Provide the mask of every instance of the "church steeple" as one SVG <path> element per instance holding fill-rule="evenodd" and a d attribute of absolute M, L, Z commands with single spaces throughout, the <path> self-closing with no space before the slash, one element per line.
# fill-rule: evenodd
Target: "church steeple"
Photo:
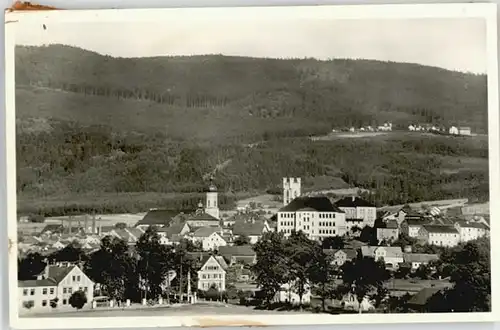
<path fill-rule="evenodd" d="M 218 195 L 217 188 L 217 187 L 214 182 L 214 177 L 210 177 L 210 182 L 207 189 L 206 196 L 206 200 L 205 213 L 211 215 L 217 219 L 219 219 Z"/>

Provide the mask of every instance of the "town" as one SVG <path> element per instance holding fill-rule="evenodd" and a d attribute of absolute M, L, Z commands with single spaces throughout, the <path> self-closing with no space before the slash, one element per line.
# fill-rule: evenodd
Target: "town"
<path fill-rule="evenodd" d="M 20 315 L 68 315 L 72 313 L 125 313 L 135 310 L 161 310 L 174 306 L 185 308 L 210 305 L 291 312 L 327 312 L 331 313 L 471 311 L 488 310 L 489 290 L 483 287 L 489 285 L 489 203 L 471 205 L 467 199 L 423 202 L 411 204 L 377 207 L 354 193 L 337 197 L 303 192 L 301 178 L 285 177 L 282 182 L 282 194 L 278 201 L 252 201 L 238 205 L 235 210 L 220 210 L 219 205 L 219 191 L 214 177 L 207 184 L 204 201 L 200 201 L 197 209 L 189 212 L 158 208 L 150 210 L 135 222 L 127 221 L 105 222 L 106 215 L 84 214 L 54 219 L 32 219 L 38 215 L 20 218 L 18 229 L 18 290 Z M 475 286 L 471 282 L 472 273 L 479 273 Z M 37 221 L 40 226 L 22 226 Z M 463 298 L 465 287 L 469 299 Z"/>

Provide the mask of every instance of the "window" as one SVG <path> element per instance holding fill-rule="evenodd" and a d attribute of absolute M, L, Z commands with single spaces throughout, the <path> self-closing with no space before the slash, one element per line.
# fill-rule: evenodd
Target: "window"
<path fill-rule="evenodd" d="M 67 299 L 63 299 L 63 305 L 66 305 L 67 303 Z"/>
<path fill-rule="evenodd" d="M 28 289 L 23 289 L 23 295 L 26 296 L 28 295 Z"/>
<path fill-rule="evenodd" d="M 80 282 L 81 281 L 81 277 L 79 274 L 77 277 L 77 281 Z"/>
<path fill-rule="evenodd" d="M 206 279 L 206 275 L 204 273 L 202 276 L 203 279 Z"/>
<path fill-rule="evenodd" d="M 30 295 L 33 295 L 31 296 L 35 295 L 35 289 L 31 289 L 30 291 Z"/>
<path fill-rule="evenodd" d="M 50 288 L 50 294 L 54 294 L 54 288 Z"/>
<path fill-rule="evenodd" d="M 47 306 L 47 300 L 42 300 L 42 305 L 43 307 Z"/>
<path fill-rule="evenodd" d="M 42 290 L 42 294 L 45 295 L 47 295 L 47 288 L 43 288 Z"/>
<path fill-rule="evenodd" d="M 66 294 L 67 292 L 67 288 L 63 288 L 63 294 Z"/>
<path fill-rule="evenodd" d="M 70 288 L 72 287 L 68 288 L 68 293 L 71 294 L 72 292 L 72 288 Z"/>

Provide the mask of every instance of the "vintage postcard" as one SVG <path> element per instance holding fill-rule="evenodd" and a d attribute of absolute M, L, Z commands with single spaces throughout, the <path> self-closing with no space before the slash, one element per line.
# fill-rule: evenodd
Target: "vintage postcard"
<path fill-rule="evenodd" d="M 447 4 L 439 5 L 399 5 L 105 10 L 73 11 L 69 10 L 11 11 L 6 13 L 7 152 L 10 297 L 11 322 L 14 327 L 36 329 L 183 326 L 243 326 L 418 322 L 467 322 L 496 320 L 500 307 L 498 263 L 491 263 L 499 254 L 500 228 L 493 222 L 499 215 L 499 187 L 499 138 L 496 5 L 492 4 Z"/>

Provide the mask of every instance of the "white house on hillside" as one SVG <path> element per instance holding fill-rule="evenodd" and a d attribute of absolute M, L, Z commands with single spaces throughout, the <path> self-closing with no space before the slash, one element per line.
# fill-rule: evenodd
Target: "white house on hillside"
<path fill-rule="evenodd" d="M 18 281 L 18 290 L 19 312 L 23 314 L 29 311 L 40 312 L 49 312 L 53 310 L 74 308 L 69 305 L 69 299 L 73 293 L 80 290 L 86 294 L 87 298 L 87 302 L 86 306 L 90 306 L 93 300 L 94 284 L 83 272 L 78 266 L 65 266 L 51 265 L 46 267 L 43 273 L 38 276 L 36 280 Z"/>
<path fill-rule="evenodd" d="M 458 231 L 455 227 L 451 226 L 435 225 L 423 225 L 419 231 L 418 239 L 425 242 L 430 245 L 435 245 L 439 246 L 452 247 L 457 246 L 460 242 L 460 235 Z"/>
<path fill-rule="evenodd" d="M 373 258 L 378 261 L 379 260 L 384 260 L 385 264 L 386 264 L 386 268 L 391 269 L 399 269 L 399 264 L 404 262 L 403 256 L 403 252 L 401 247 L 372 246 L 371 246 L 361 246 L 361 253 L 363 257 L 369 257 Z"/>
<path fill-rule="evenodd" d="M 192 234 L 191 238 L 194 243 L 198 242 L 201 243 L 203 250 L 207 251 L 210 250 L 214 250 L 221 246 L 226 246 L 227 242 L 223 239 L 222 234 L 222 228 L 214 227 L 203 227 L 198 229 Z"/>
<path fill-rule="evenodd" d="M 483 237 L 487 235 L 489 231 L 488 227 L 482 223 L 469 221 L 457 221 L 454 226 L 459 233 L 461 243 L 462 242 L 466 242 L 477 239 Z"/>
<path fill-rule="evenodd" d="M 459 133 L 459 131 L 457 127 L 455 126 L 451 126 L 449 129 L 449 134 L 454 135 L 458 135 Z"/>
<path fill-rule="evenodd" d="M 226 287 L 226 270 L 228 267 L 222 256 L 214 256 L 212 255 L 203 257 L 201 264 L 203 264 L 198 272 L 198 284 L 197 286 L 199 290 L 207 291 L 210 287 L 214 287 L 220 291 L 225 291 Z"/>

